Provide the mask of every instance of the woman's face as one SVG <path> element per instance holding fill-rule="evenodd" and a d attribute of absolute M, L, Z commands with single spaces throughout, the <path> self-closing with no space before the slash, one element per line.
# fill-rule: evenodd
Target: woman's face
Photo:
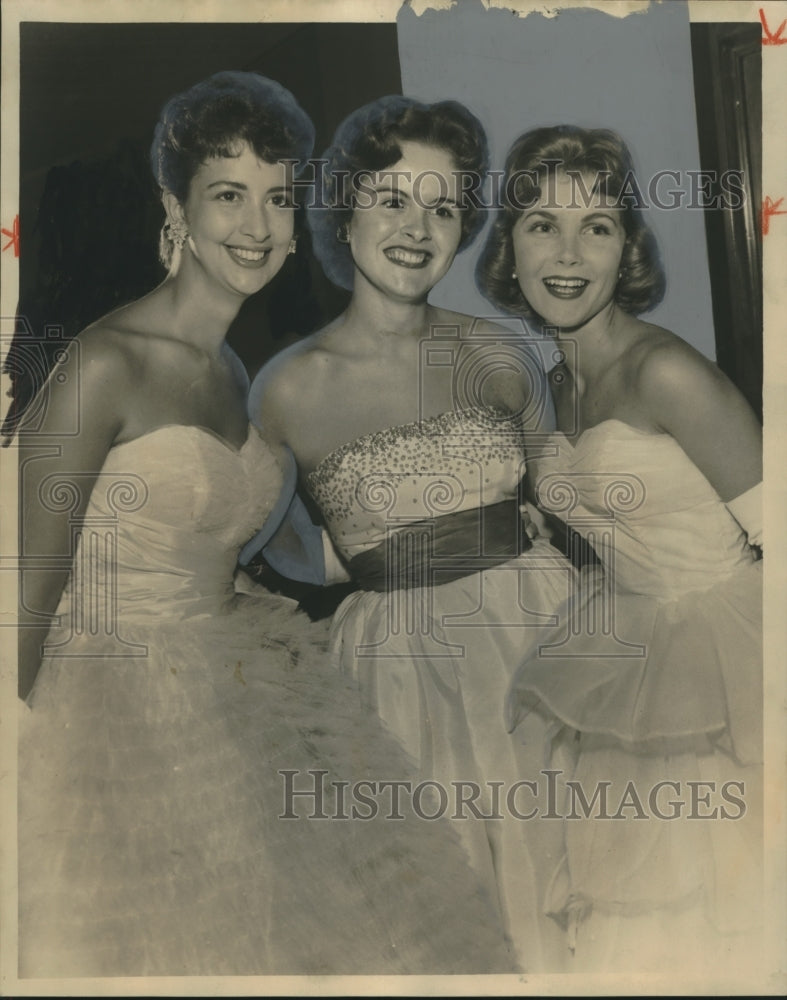
<path fill-rule="evenodd" d="M 273 278 L 283 265 L 293 233 L 294 217 L 291 168 L 283 164 L 262 162 L 248 145 L 243 144 L 239 156 L 214 158 L 201 165 L 192 179 L 183 211 L 190 236 L 188 246 L 210 279 L 231 292 L 246 297 L 261 289 Z"/>
<path fill-rule="evenodd" d="M 523 294 L 534 311 L 549 324 L 568 331 L 583 326 L 604 310 L 612 308 L 625 239 L 621 209 L 605 207 L 601 193 L 585 197 L 577 179 L 558 172 L 554 185 L 545 185 L 540 200 L 521 214 L 512 231 L 517 279 Z M 593 177 L 583 173 L 581 177 L 585 192 L 592 190 Z"/>
<path fill-rule="evenodd" d="M 452 155 L 446 150 L 417 142 L 400 142 L 402 158 L 391 167 L 365 177 L 357 194 L 355 208 L 348 228 L 351 252 L 355 267 L 355 289 L 365 282 L 392 300 L 415 303 L 424 301 L 429 292 L 447 272 L 458 249 L 462 233 L 459 180 Z"/>

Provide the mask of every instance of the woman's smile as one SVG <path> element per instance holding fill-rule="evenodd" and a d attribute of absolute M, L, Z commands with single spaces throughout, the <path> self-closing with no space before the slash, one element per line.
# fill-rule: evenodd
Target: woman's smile
<path fill-rule="evenodd" d="M 264 266 L 270 257 L 271 247 L 258 249 L 230 246 L 225 244 L 226 249 L 232 258 L 239 266 L 251 268 L 259 268 Z"/>
<path fill-rule="evenodd" d="M 543 283 L 549 293 L 557 298 L 564 299 L 575 299 L 580 297 L 590 283 L 588 280 L 580 278 L 565 278 L 557 276 L 552 276 L 542 279 Z"/>
<path fill-rule="evenodd" d="M 547 323 L 566 331 L 581 327 L 609 308 L 614 301 L 625 239 L 621 209 L 609 207 L 601 193 L 597 192 L 584 204 L 578 204 L 575 195 L 575 179 L 559 172 L 554 180 L 554 189 L 524 212 L 517 221 L 512 232 L 517 279 L 523 294 L 533 310 Z M 583 175 L 582 180 L 587 190 L 592 192 L 594 179 Z"/>
<path fill-rule="evenodd" d="M 432 254 L 427 251 L 420 251 L 398 246 L 384 249 L 384 254 L 393 263 L 406 268 L 413 268 L 417 269 L 425 267 L 432 258 Z"/>
<path fill-rule="evenodd" d="M 444 149 L 419 142 L 401 141 L 401 159 L 391 167 L 370 176 L 362 191 L 363 201 L 356 206 L 349 226 L 350 248 L 355 268 L 356 287 L 363 283 L 389 298 L 405 302 L 424 302 L 429 292 L 447 272 L 457 251 L 461 237 L 462 224 L 456 168 L 452 155 Z"/>

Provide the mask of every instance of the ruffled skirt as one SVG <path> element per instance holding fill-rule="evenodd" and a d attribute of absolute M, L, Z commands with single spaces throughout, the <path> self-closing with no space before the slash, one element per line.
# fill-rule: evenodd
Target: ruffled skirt
<path fill-rule="evenodd" d="M 567 930 L 578 969 L 661 969 L 689 937 L 695 964 L 751 948 L 760 935 L 762 870 L 762 562 L 743 567 L 713 587 L 668 600 L 618 592 L 611 603 L 602 586 L 588 587 L 567 613 L 562 624 L 517 671 L 508 700 L 509 727 L 514 728 L 534 715 L 561 729 L 552 763 L 560 769 L 562 846 L 545 899 L 546 910 Z"/>
<path fill-rule="evenodd" d="M 174 624 L 123 625 L 123 636 L 138 655 L 117 657 L 117 645 L 107 637 L 82 637 L 68 647 L 69 655 L 45 658 L 29 709 L 22 709 L 19 749 L 19 866 L 20 976 L 100 976 L 349 973 L 428 973 L 508 971 L 512 967 L 492 900 L 471 873 L 458 837 L 448 822 L 424 822 L 402 803 L 402 819 L 393 822 L 382 803 L 370 819 L 351 796 L 359 782 L 414 776 L 413 764 L 360 706 L 352 683 L 328 666 L 324 631 L 277 597 L 238 596 L 217 613 Z"/>

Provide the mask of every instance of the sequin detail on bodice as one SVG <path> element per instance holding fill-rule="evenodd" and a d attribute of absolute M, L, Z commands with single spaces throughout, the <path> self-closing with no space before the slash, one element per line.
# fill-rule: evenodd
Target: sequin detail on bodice
<path fill-rule="evenodd" d="M 476 408 L 456 411 L 367 434 L 332 451 L 307 478 L 307 487 L 323 514 L 335 544 L 347 559 L 379 544 L 391 528 L 463 510 L 486 506 L 514 497 L 525 471 L 524 434 L 514 417 L 499 410 Z"/>

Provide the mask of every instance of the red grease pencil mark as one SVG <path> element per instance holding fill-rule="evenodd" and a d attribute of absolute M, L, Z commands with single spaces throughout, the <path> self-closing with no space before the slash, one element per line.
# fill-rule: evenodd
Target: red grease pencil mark
<path fill-rule="evenodd" d="M 18 258 L 20 254 L 20 231 L 19 216 L 17 215 L 14 220 L 12 231 L 4 228 L 0 230 L 1 234 L 10 238 L 8 242 L 2 247 L 2 252 L 13 246 L 14 252 L 14 257 Z"/>
<path fill-rule="evenodd" d="M 770 197 L 766 196 L 762 206 L 761 217 L 761 228 L 763 236 L 768 234 L 770 225 L 770 217 L 777 215 L 783 215 L 787 214 L 787 209 L 779 211 L 779 207 L 784 200 L 784 196 L 775 203 Z"/>
<path fill-rule="evenodd" d="M 765 18 L 764 10 L 760 7 L 759 14 L 765 35 L 761 40 L 763 45 L 783 45 L 787 44 L 787 38 L 781 37 L 787 23 L 787 19 L 781 23 L 775 34 L 770 31 Z"/>

